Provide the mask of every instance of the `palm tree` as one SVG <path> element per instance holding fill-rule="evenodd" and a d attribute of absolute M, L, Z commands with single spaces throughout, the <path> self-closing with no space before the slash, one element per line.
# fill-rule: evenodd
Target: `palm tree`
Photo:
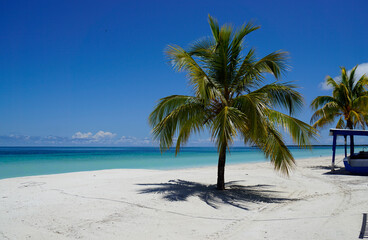
<path fill-rule="evenodd" d="M 299 146 L 309 146 L 309 134 L 314 132 L 313 128 L 307 124 L 291 116 L 296 110 L 300 109 L 303 103 L 302 96 L 295 90 L 296 86 L 289 83 L 276 82 L 264 85 L 264 73 L 272 73 L 277 80 L 286 67 L 287 53 L 278 51 L 270 54 L 261 59 L 256 58 L 254 49 L 250 49 L 246 55 L 242 55 L 244 36 L 260 28 L 251 23 L 245 24 L 235 32 L 231 25 L 224 25 L 220 28 L 216 20 L 209 16 L 209 23 L 212 33 L 212 37 L 199 40 L 193 43 L 187 50 L 175 45 L 168 46 L 166 53 L 175 70 L 186 72 L 194 93 L 193 96 L 173 95 L 161 99 L 149 117 L 150 124 L 153 128 L 152 133 L 154 139 L 159 141 L 161 151 L 168 150 L 173 144 L 174 136 L 177 136 L 176 145 L 176 155 L 179 151 L 181 146 L 186 143 L 192 133 L 198 133 L 208 130 L 217 147 L 219 153 L 217 189 L 221 190 L 225 189 L 224 175 L 227 152 L 237 136 L 243 139 L 245 144 L 252 144 L 258 146 L 274 165 L 275 169 L 287 174 L 294 165 L 294 159 L 286 145 L 279 130 L 285 130 Z M 278 108 L 287 110 L 290 115 L 274 110 Z"/>
<path fill-rule="evenodd" d="M 357 82 L 356 79 L 355 72 L 358 66 L 356 66 L 351 70 L 350 74 L 347 73 L 345 68 L 341 66 L 341 80 L 337 82 L 328 75 L 326 79 L 327 84 L 332 87 L 332 96 L 319 96 L 315 98 L 311 104 L 312 109 L 316 111 L 311 118 L 311 123 L 314 123 L 312 127 L 320 128 L 333 123 L 338 118 L 336 128 L 344 128 L 353 129 L 357 127 L 360 127 L 364 129 L 368 122 L 368 94 L 367 90 L 368 84 L 368 79 L 364 74 Z"/>

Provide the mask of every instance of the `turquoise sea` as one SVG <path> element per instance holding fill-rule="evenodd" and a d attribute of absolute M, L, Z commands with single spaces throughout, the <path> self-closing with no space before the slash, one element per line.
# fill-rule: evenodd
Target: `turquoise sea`
<path fill-rule="evenodd" d="M 184 147 L 176 158 L 173 150 L 161 154 L 158 148 L 150 147 L 0 147 L 0 179 L 7 178 L 25 176 L 51 174 L 82 171 L 125 168 L 132 169 L 173 169 L 193 167 L 217 165 L 218 156 L 216 148 L 210 147 Z M 235 147 L 231 149 L 231 153 L 227 158 L 227 164 L 258 162 L 266 161 L 262 153 L 257 148 L 247 147 Z M 290 147 L 293 154 L 296 159 L 300 158 L 326 156 L 332 156 L 331 146 L 315 146 L 312 151 L 294 147 Z M 344 154 L 343 147 L 338 147 L 337 154 Z M 358 146 L 355 150 L 359 150 Z"/>

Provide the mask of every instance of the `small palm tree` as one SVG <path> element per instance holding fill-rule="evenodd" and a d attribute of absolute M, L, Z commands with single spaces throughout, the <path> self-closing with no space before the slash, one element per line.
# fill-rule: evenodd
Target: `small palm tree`
<path fill-rule="evenodd" d="M 326 79 L 327 84 L 332 87 L 332 96 L 319 96 L 312 101 L 311 108 L 316 111 L 311 118 L 311 123 L 313 123 L 313 127 L 320 128 L 333 123 L 337 120 L 336 128 L 343 128 L 353 129 L 357 127 L 360 127 L 364 129 L 368 122 L 368 94 L 367 90 L 368 84 L 368 79 L 364 74 L 360 79 L 356 81 L 355 73 L 357 66 L 352 69 L 349 75 L 345 68 L 341 66 L 341 80 L 337 82 L 329 76 Z"/>
<path fill-rule="evenodd" d="M 303 99 L 292 84 L 275 82 L 264 86 L 264 73 L 271 73 L 278 79 L 286 66 L 287 52 L 274 52 L 261 59 L 256 58 L 254 49 L 250 49 L 245 56 L 242 55 L 243 41 L 246 35 L 259 28 L 250 23 L 246 24 L 236 31 L 229 25 L 225 25 L 220 28 L 216 20 L 209 16 L 209 22 L 212 33 L 212 38 L 205 38 L 194 43 L 186 50 L 178 46 L 168 46 L 166 53 L 175 69 L 187 72 L 189 81 L 193 88 L 194 96 L 172 95 L 161 99 L 149 117 L 149 121 L 153 129 L 152 133 L 155 140 L 159 140 L 161 152 L 167 150 L 173 145 L 174 136 L 177 136 L 176 145 L 176 153 L 178 153 L 181 146 L 187 142 L 191 134 L 208 130 L 215 142 L 219 151 L 217 189 L 221 190 L 225 189 L 224 176 L 226 157 L 227 152 L 236 137 L 239 136 L 243 139 L 245 144 L 252 144 L 258 146 L 274 165 L 275 169 L 287 174 L 294 164 L 294 159 L 286 145 L 279 130 L 282 129 L 290 134 L 295 143 L 304 147 L 310 145 L 309 135 L 315 131 L 311 126 L 295 118 L 290 116 L 303 105 Z M 290 115 L 279 112 L 274 108 L 282 108 L 287 110 Z"/>

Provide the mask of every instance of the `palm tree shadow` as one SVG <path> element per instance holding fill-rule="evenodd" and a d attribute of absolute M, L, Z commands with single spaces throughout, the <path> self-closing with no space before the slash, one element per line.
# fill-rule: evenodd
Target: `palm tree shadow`
<path fill-rule="evenodd" d="M 246 186 L 235 184 L 239 181 L 233 181 L 226 184 L 226 190 L 222 191 L 217 190 L 214 185 L 209 185 L 177 179 L 178 180 L 171 180 L 166 183 L 148 184 L 136 184 L 142 186 L 148 186 L 146 188 L 139 190 L 139 194 L 162 194 L 164 199 L 168 201 L 186 201 L 190 197 L 197 197 L 208 205 L 216 209 L 222 204 L 229 205 L 245 210 L 249 210 L 246 205 L 250 203 L 279 203 L 298 200 L 299 199 L 294 199 L 278 197 L 276 196 L 278 191 L 269 190 L 273 185 L 260 185 Z"/>

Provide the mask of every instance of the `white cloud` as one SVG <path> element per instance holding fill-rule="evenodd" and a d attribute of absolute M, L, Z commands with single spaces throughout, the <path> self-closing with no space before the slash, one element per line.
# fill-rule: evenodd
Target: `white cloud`
<path fill-rule="evenodd" d="M 115 143 L 117 144 L 130 145 L 140 146 L 141 145 L 151 145 L 151 140 L 148 138 L 143 138 L 143 139 L 130 136 L 122 136 L 122 137 L 118 139 Z"/>
<path fill-rule="evenodd" d="M 104 139 L 111 139 L 115 137 L 116 135 L 115 133 L 100 131 L 99 131 L 92 137 L 97 140 Z"/>
<path fill-rule="evenodd" d="M 117 140 L 117 143 L 131 143 L 135 142 L 136 138 L 134 137 L 130 137 L 122 136 L 121 138 Z"/>
<path fill-rule="evenodd" d="M 355 72 L 355 75 L 357 81 L 361 76 L 363 76 L 365 73 L 367 77 L 368 75 L 368 63 L 361 63 L 363 64 L 359 64 Z M 326 80 L 319 84 L 320 89 L 325 90 L 329 90 L 333 89 L 331 87 L 327 85 Z M 341 81 L 341 77 L 339 76 L 337 76 L 333 78 L 335 79 L 333 80 L 337 81 Z M 351 74 L 350 73 L 352 69 L 348 70 L 347 74 Z"/>
<path fill-rule="evenodd" d="M 356 70 L 355 75 L 357 76 L 357 80 L 358 79 L 365 74 L 366 74 L 367 77 L 368 75 L 368 63 L 363 63 L 359 65 Z"/>
<path fill-rule="evenodd" d="M 326 80 L 324 81 L 319 84 L 320 89 L 327 91 L 333 89 L 328 85 L 327 84 Z"/>
<path fill-rule="evenodd" d="M 72 137 L 72 139 L 89 139 L 91 138 L 93 134 L 91 132 L 85 133 L 80 132 L 76 132 Z"/>
<path fill-rule="evenodd" d="M 112 140 L 115 138 L 116 134 L 114 133 L 102 131 L 101 130 L 94 134 L 93 136 L 93 133 L 89 132 L 84 133 L 80 132 L 76 132 L 72 137 L 74 143 L 108 143 L 112 144 L 113 142 Z"/>

